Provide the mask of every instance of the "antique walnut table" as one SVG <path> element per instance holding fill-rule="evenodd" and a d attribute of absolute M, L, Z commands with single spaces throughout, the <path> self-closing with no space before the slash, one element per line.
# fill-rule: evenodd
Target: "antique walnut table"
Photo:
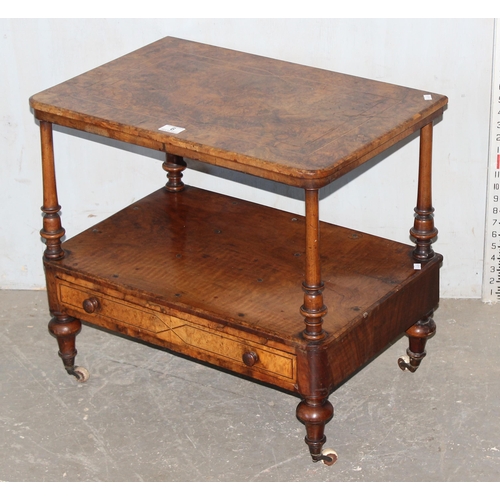
<path fill-rule="evenodd" d="M 432 122 L 441 116 L 448 100 L 444 96 L 168 37 L 33 96 L 29 101 L 41 130 L 44 220 L 41 235 L 46 243 L 44 262 L 50 311 L 49 331 L 57 340 L 65 369 L 83 383 L 89 377 L 86 369 L 75 365 L 75 340 L 83 321 L 124 334 L 294 393 L 301 397 L 296 416 L 306 427 L 306 441 L 313 460 L 331 464 L 337 459 L 334 450 L 323 450 L 325 424 L 334 416 L 329 394 L 406 332 L 410 347 L 397 363 L 404 370 L 415 371 L 424 357 L 426 340 L 436 332 L 432 314 L 439 301 L 439 269 L 443 258 L 430 247 L 436 236 L 431 195 Z M 52 129 L 54 124 L 165 152 L 167 184 L 163 187 L 64 243 L 56 185 Z M 410 235 L 415 245 L 406 245 L 319 221 L 319 190 L 415 132 L 421 134 L 417 202 Z M 182 184 L 185 157 L 304 189 L 305 217 L 299 216 Z"/>

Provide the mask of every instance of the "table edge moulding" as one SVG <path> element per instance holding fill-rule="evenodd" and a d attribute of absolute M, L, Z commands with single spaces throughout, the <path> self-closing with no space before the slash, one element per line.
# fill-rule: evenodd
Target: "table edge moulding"
<path fill-rule="evenodd" d="M 87 381 L 90 372 L 75 364 L 75 340 L 83 321 L 133 337 L 287 391 L 300 397 L 296 416 L 306 427 L 306 441 L 313 461 L 332 465 L 338 458 L 333 449 L 325 449 L 325 426 L 334 414 L 328 395 L 405 333 L 410 345 L 398 362 L 400 369 L 415 372 L 425 355 L 426 342 L 437 331 L 432 316 L 439 302 L 439 270 L 443 258 L 431 248 L 437 236 L 432 207 L 432 157 L 433 125 L 446 108 L 446 96 L 169 37 L 167 37 L 33 96 L 29 101 L 40 128 L 43 183 L 43 227 L 40 233 L 46 245 L 43 257 L 50 313 L 49 332 L 56 338 L 64 367 L 81 382 Z M 56 183 L 53 135 L 54 124 L 165 152 L 166 185 L 65 242 Z M 416 132 L 420 137 L 417 201 L 410 235 L 413 247 L 320 221 L 318 190 Z M 182 173 L 189 160 L 196 160 L 304 189 L 305 217 L 185 185 Z"/>

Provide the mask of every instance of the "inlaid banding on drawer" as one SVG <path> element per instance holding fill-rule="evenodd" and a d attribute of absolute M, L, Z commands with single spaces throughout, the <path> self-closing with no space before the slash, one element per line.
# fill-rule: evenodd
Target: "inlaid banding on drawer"
<path fill-rule="evenodd" d="M 243 373 L 250 371 L 255 374 L 257 372 L 281 379 L 293 384 L 296 380 L 296 358 L 295 354 L 246 339 L 242 339 L 224 331 L 217 329 L 182 318 L 162 313 L 144 306 L 133 304 L 99 290 L 84 287 L 79 284 L 59 280 L 57 288 L 60 302 L 74 314 L 91 323 L 109 328 L 119 326 L 129 334 L 135 331 L 137 336 L 179 352 Z M 251 364 L 247 363 L 251 359 Z"/>
<path fill-rule="evenodd" d="M 243 356 L 247 353 L 254 352 L 256 355 L 257 360 L 252 367 L 257 370 L 262 370 L 277 374 L 290 379 L 294 379 L 295 367 L 295 356 L 288 353 L 282 353 L 276 350 L 235 340 L 218 332 L 209 331 L 194 324 L 187 323 L 172 330 L 158 334 L 159 337 L 176 344 L 183 343 L 199 350 L 200 349 L 216 356 L 221 356 L 244 365 Z"/>
<path fill-rule="evenodd" d="M 59 284 L 59 296 L 62 303 L 66 305 L 79 310 L 83 310 L 88 314 L 103 316 L 120 321 L 120 322 L 158 334 L 170 328 L 168 317 L 162 318 L 152 312 L 148 312 L 142 308 L 138 308 L 117 300 L 89 290 L 82 290 L 73 288 L 63 284 Z M 98 302 L 95 312 L 91 313 L 84 310 L 84 301 L 95 298 Z"/>

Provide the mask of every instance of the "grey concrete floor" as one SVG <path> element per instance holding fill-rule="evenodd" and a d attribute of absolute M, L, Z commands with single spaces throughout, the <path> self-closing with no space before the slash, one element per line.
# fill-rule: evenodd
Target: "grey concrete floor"
<path fill-rule="evenodd" d="M 77 338 L 78 362 L 92 373 L 85 385 L 66 375 L 57 353 L 56 341 L 47 333 L 48 312 L 44 291 L 4 291 L 0 291 L 0 482 L 141 482 L 331 482 L 495 482 L 500 480 L 500 306 L 483 304 L 478 300 L 443 300 L 435 316 L 439 332 L 428 342 L 428 354 L 416 374 L 400 371 L 396 361 L 408 346 L 405 337 L 400 340 L 330 396 L 336 415 L 327 426 L 328 443 L 340 456 L 332 468 L 311 462 L 303 439 L 305 431 L 294 415 L 298 398 L 156 349 L 86 326 Z"/>

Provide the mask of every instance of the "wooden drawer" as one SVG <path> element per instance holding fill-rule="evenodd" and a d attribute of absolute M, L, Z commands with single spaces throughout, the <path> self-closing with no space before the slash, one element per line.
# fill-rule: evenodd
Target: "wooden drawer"
<path fill-rule="evenodd" d="M 129 335 L 192 357 L 291 390 L 295 390 L 296 374 L 296 356 L 292 351 L 269 346 L 266 340 L 198 317 L 180 312 L 176 315 L 161 312 L 164 308 L 146 301 L 142 304 L 131 302 L 120 297 L 121 293 L 114 290 L 108 290 L 68 277 L 69 281 L 58 279 L 57 284 L 58 299 L 68 313 L 85 321 Z"/>

